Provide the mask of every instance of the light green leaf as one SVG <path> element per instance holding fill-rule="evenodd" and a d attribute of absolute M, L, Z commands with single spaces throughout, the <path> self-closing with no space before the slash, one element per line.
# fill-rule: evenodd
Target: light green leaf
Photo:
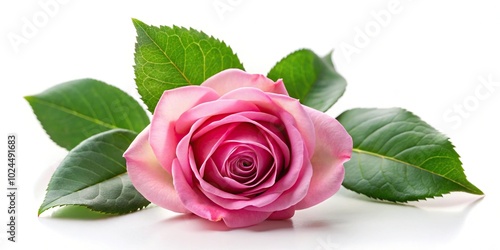
<path fill-rule="evenodd" d="M 109 130 L 117 128 L 122 128 L 138 132 L 142 131 L 149 123 L 149 119 L 143 108 L 131 97 L 120 89 L 97 80 L 91 79 L 81 79 L 63 83 L 55 86 L 39 94 L 25 97 L 31 106 L 38 119 L 47 133 L 53 141 L 62 147 L 70 150 L 84 140 L 93 135 Z"/>
<path fill-rule="evenodd" d="M 58 206 L 74 205 L 78 205 L 86 207 L 94 211 L 110 214 L 122 214 L 136 211 L 143 208 L 149 204 L 149 203 L 133 186 L 127 174 L 125 160 L 122 156 L 125 151 L 136 136 L 136 133 L 130 131 L 119 129 L 104 132 L 89 138 L 70 151 L 55 172 L 50 180 L 45 198 L 38 212 L 40 214 L 50 208 Z"/>
<path fill-rule="evenodd" d="M 347 84 L 344 78 L 335 71 L 331 57 L 331 53 L 322 58 L 310 50 L 306 49 L 301 49 L 290 54 L 284 58 L 274 66 L 268 74 L 269 78 L 274 80 L 283 79 L 285 85 L 290 96 L 299 99 L 301 103 L 305 105 L 323 112 L 327 111 L 331 106 L 337 102 L 344 92 Z"/>
<path fill-rule="evenodd" d="M 111 214 L 107 214 L 91 210 L 88 208 L 83 206 L 77 205 L 67 205 L 58 209 L 51 214 L 52 219 L 53 218 L 69 219 L 90 220 L 94 220 L 103 219 L 115 216 L 116 215 Z"/>
<path fill-rule="evenodd" d="M 448 138 L 410 112 L 399 108 L 391 109 L 355 109 L 344 112 L 337 118 L 353 138 L 353 154 L 351 160 L 345 164 L 346 173 L 343 185 L 347 188 L 374 198 L 392 201 L 403 202 L 424 199 L 442 195 L 454 191 L 461 191 L 479 195 L 484 193 L 466 179 L 459 156 Z"/>
<path fill-rule="evenodd" d="M 189 85 L 198 85 L 211 76 L 223 70 L 230 68 L 235 68 L 244 69 L 238 58 L 233 52 L 225 43 L 203 33 L 193 29 L 188 29 L 175 26 L 171 27 L 163 26 L 157 27 L 148 25 L 136 19 L 132 19 L 137 31 L 137 41 L 135 49 L 135 73 L 138 90 L 149 110 L 153 113 L 159 99 L 165 90 L 173 89 L 179 87 Z"/>

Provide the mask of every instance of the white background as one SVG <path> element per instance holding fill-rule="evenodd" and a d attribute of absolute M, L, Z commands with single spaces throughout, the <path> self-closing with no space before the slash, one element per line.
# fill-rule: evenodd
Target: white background
<path fill-rule="evenodd" d="M 0 199 L 0 249 L 27 249 L 35 245 L 39 249 L 427 249 L 499 249 L 498 228 L 500 221 L 499 155 L 500 127 L 499 111 L 500 103 L 500 1 L 389 1 L 254 1 L 237 0 L 176 1 L 37 1 L 1 1 L 0 10 L 1 134 L 6 148 L 6 134 L 18 134 L 18 190 L 18 243 L 6 242 L 7 201 L 4 194 Z M 190 216 L 181 216 L 159 208 L 152 208 L 125 216 L 96 220 L 79 220 L 50 217 L 50 213 L 37 217 L 37 210 L 42 201 L 45 188 L 51 173 L 65 154 L 64 150 L 53 143 L 40 126 L 23 96 L 35 94 L 61 82 L 86 77 L 99 79 L 121 88 L 136 97 L 133 68 L 135 31 L 131 21 L 132 16 L 153 25 L 176 25 L 196 28 L 227 42 L 238 55 L 248 72 L 266 74 L 276 61 L 296 49 L 306 47 L 322 55 L 335 48 L 334 59 L 337 69 L 348 81 L 347 92 L 329 113 L 334 116 L 351 107 L 405 107 L 450 137 L 460 155 L 469 180 L 485 192 L 485 197 L 456 193 L 427 201 L 405 205 L 376 202 L 343 189 L 328 201 L 307 210 L 297 212 L 292 220 L 267 222 L 250 228 L 227 231 L 223 224 L 212 223 Z M 6 153 L 1 157 L 4 170 L 0 171 L 0 187 L 6 187 Z M 23 34 L 27 22 L 33 23 L 36 30 Z M 453 108 L 465 105 L 464 114 L 457 114 Z M 390 10 L 391 14 L 379 22 L 377 16 Z M 42 5 L 47 2 L 57 3 L 47 11 Z M 13 36 L 24 37 L 21 43 L 11 42 Z M 215 9 L 214 4 L 228 8 L 225 12 Z M 483 83 L 489 78 L 491 86 L 487 89 Z M 343 53 L 349 45 L 353 55 Z"/>

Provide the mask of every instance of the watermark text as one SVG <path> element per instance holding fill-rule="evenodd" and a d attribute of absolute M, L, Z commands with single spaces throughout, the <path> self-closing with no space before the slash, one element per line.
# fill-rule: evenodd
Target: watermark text
<path fill-rule="evenodd" d="M 483 76 L 478 76 L 478 83 L 475 87 L 473 92 L 469 95 L 463 98 L 461 102 L 455 103 L 443 113 L 443 118 L 445 122 L 452 124 L 452 128 L 455 129 L 459 128 L 462 124 L 464 119 L 468 118 L 481 106 L 481 102 L 486 100 L 490 98 L 496 91 L 500 86 L 500 81 L 495 81 L 490 73 L 487 77 Z"/>
<path fill-rule="evenodd" d="M 16 158 L 17 142 L 17 136 L 14 134 L 9 134 L 7 137 L 7 160 L 6 164 L 7 168 L 7 191 L 6 189 L 7 197 L 7 222 L 6 226 L 7 228 L 7 239 L 12 242 L 16 242 L 17 233 L 18 229 L 17 220 L 18 222 L 17 207 L 18 196 L 17 193 L 17 162 Z"/>
<path fill-rule="evenodd" d="M 27 16 L 21 18 L 21 27 L 19 31 L 15 32 L 11 32 L 7 33 L 7 38 L 17 54 L 23 45 L 27 45 L 31 39 L 35 38 L 39 33 L 41 29 L 47 26 L 52 18 L 56 16 L 60 10 L 61 6 L 69 2 L 69 0 L 41 0 L 37 2 L 40 9 L 32 14 L 31 17 L 25 17 Z"/>

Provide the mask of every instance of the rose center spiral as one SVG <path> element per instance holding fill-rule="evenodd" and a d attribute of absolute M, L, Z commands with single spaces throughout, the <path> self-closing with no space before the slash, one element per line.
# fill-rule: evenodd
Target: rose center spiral
<path fill-rule="evenodd" d="M 251 181 L 256 177 L 257 173 L 257 169 L 259 164 L 257 154 L 252 150 L 244 146 L 236 146 L 232 151 L 223 167 L 223 171 L 224 175 L 233 179 L 240 183 L 245 184 Z"/>

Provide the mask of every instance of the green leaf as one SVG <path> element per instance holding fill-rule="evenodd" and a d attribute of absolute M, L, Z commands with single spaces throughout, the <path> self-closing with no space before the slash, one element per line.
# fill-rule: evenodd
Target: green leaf
<path fill-rule="evenodd" d="M 125 158 L 121 157 L 137 134 L 131 131 L 119 129 L 109 131 L 104 132 L 89 138 L 70 151 L 67 156 L 56 170 L 49 183 L 44 201 L 40 207 L 38 213 L 40 214 L 50 208 L 58 206 L 73 205 L 78 205 L 86 207 L 94 211 L 111 214 L 122 214 L 136 211 L 150 204 L 133 186 L 127 174 Z"/>
<path fill-rule="evenodd" d="M 69 218 L 71 219 L 90 220 L 94 220 L 107 218 L 115 216 L 112 214 L 107 214 L 91 210 L 86 207 L 77 205 L 68 205 L 58 209 L 51 214 L 52 219 L 53 218 L 58 218 L 65 219 Z"/>
<path fill-rule="evenodd" d="M 461 191 L 480 195 L 484 193 L 466 179 L 459 156 L 448 138 L 410 112 L 399 108 L 392 109 L 355 109 L 344 112 L 337 118 L 353 138 L 353 154 L 351 160 L 345 164 L 346 173 L 343 185 L 347 188 L 373 198 L 401 202 L 424 199 L 442 195 L 454 191 Z"/>
<path fill-rule="evenodd" d="M 305 105 L 323 112 L 327 111 L 331 106 L 337 102 L 344 92 L 347 84 L 344 78 L 335 71 L 331 57 L 332 52 L 322 58 L 310 50 L 306 49 L 301 49 L 290 54 L 284 58 L 274 66 L 268 74 L 269 78 L 275 80 L 282 79 L 290 96 L 300 100 L 301 103 Z"/>
<path fill-rule="evenodd" d="M 62 147 L 70 150 L 84 140 L 91 136 L 101 132 L 117 128 L 122 128 L 138 132 L 142 131 L 149 123 L 149 119 L 143 108 L 130 96 L 116 87 L 107 84 L 93 79 L 81 79 L 59 84 L 37 95 L 24 97 L 31 106 L 38 119 L 47 133 L 53 141 Z"/>
<path fill-rule="evenodd" d="M 148 25 L 136 19 L 132 19 L 137 31 L 137 41 L 135 49 L 135 73 L 138 90 L 143 100 L 151 112 L 154 112 L 156 105 L 164 91 L 187 85 L 198 85 L 211 76 L 223 70 L 230 68 L 235 68 L 244 69 L 238 58 L 228 46 L 223 42 L 196 30 L 175 26 L 171 27 L 163 26 L 157 27 Z"/>

